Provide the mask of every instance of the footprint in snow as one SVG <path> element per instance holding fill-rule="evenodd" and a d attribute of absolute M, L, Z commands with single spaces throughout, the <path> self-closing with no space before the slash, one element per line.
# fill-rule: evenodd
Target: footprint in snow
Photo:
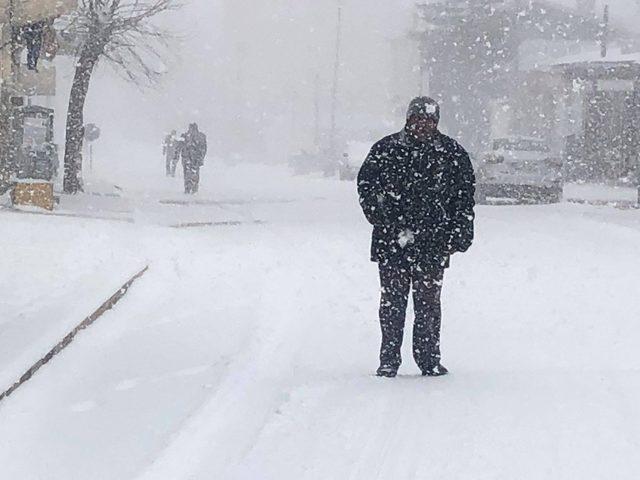
<path fill-rule="evenodd" d="M 200 365 L 202 366 L 197 366 L 181 370 L 174 372 L 174 375 L 177 376 L 181 377 L 188 376 L 194 376 L 205 372 L 209 369 L 209 365 Z"/>
<path fill-rule="evenodd" d="M 71 406 L 70 410 L 73 412 L 80 413 L 91 411 L 97 407 L 97 403 L 95 401 L 90 400 L 77 403 Z"/>
<path fill-rule="evenodd" d="M 115 386 L 115 390 L 118 391 L 125 391 L 130 390 L 136 387 L 138 383 L 138 379 L 127 379 L 120 382 Z"/>

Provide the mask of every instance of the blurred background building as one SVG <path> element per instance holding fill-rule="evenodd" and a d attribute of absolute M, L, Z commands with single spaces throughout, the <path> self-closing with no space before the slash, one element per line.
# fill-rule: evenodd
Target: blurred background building
<path fill-rule="evenodd" d="M 53 176 L 57 167 L 55 146 L 53 142 L 53 110 L 33 104 L 32 99 L 39 97 L 53 97 L 56 93 L 56 71 L 51 62 L 58 52 L 59 43 L 54 21 L 62 15 L 71 13 L 77 5 L 77 0 L 0 0 L 0 193 L 7 189 L 11 179 L 15 177 L 34 177 L 49 179 Z"/>

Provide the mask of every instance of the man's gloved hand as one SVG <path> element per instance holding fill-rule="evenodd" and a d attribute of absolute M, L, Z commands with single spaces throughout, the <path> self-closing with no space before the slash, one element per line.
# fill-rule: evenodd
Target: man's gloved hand
<path fill-rule="evenodd" d="M 451 235 L 449 237 L 446 243 L 447 252 L 450 256 L 456 253 L 466 252 L 471 246 L 471 241 L 460 235 L 459 232 L 455 232 Z"/>
<path fill-rule="evenodd" d="M 399 232 L 397 240 L 401 248 L 405 248 L 408 244 L 413 244 L 415 240 L 415 236 L 414 232 L 409 229 L 404 229 Z"/>

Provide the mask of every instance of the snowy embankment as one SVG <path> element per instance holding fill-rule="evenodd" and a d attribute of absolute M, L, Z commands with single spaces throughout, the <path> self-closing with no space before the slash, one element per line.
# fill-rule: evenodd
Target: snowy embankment
<path fill-rule="evenodd" d="M 638 188 L 634 186 L 623 187 L 592 184 L 566 184 L 564 190 L 564 197 L 569 201 L 581 203 L 606 204 L 634 205 L 639 201 Z"/>
<path fill-rule="evenodd" d="M 2 309 L 0 317 L 0 390 L 7 388 L 74 327 L 95 310 L 106 300 L 130 277 L 145 265 L 145 257 L 135 253 L 135 238 L 130 228 L 129 235 L 112 236 L 113 230 L 109 224 L 83 219 L 70 221 L 27 214 L 0 212 L 2 225 L 0 268 L 0 286 Z"/>
<path fill-rule="evenodd" d="M 103 249 L 150 261 L 152 267 L 122 302 L 0 407 L 0 463 L 7 478 L 96 479 L 343 479 L 500 479 L 633 479 L 639 469 L 640 415 L 635 407 L 640 400 L 640 335 L 637 273 L 640 269 L 640 225 L 637 212 L 582 205 L 479 207 L 476 245 L 467 255 L 456 257 L 445 279 L 443 338 L 444 362 L 453 374 L 436 380 L 419 377 L 406 347 L 400 377 L 392 380 L 374 378 L 378 344 L 376 267 L 368 261 L 369 227 L 362 220 L 352 186 L 322 179 L 294 179 L 246 169 L 229 169 L 215 177 L 215 189 L 205 189 L 194 203 L 183 205 L 133 202 L 144 221 L 134 225 L 102 222 L 81 228 L 77 219 L 45 219 L 56 222 L 56 238 L 71 239 L 81 230 L 104 232 Z M 217 221 L 232 218 L 266 221 L 229 227 L 180 229 L 152 226 L 155 221 L 167 226 L 181 220 Z M 65 242 L 16 251 L 24 262 L 37 255 L 70 254 Z M 47 235 L 46 221 L 31 219 L 25 229 L 31 236 Z M 155 199 L 181 198 L 159 188 Z M 2 267 L 3 283 L 12 286 L 8 268 Z M 60 269 L 70 275 L 76 270 L 66 262 Z M 51 298 L 36 301 L 44 312 Z"/>

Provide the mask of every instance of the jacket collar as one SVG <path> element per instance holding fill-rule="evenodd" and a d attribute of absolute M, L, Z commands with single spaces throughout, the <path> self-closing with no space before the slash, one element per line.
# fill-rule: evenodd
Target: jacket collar
<path fill-rule="evenodd" d="M 440 131 L 438 131 L 430 138 L 424 142 L 420 141 L 405 128 L 400 132 L 400 143 L 408 147 L 416 147 L 433 145 L 434 146 L 440 145 L 442 142 L 442 135 Z"/>

